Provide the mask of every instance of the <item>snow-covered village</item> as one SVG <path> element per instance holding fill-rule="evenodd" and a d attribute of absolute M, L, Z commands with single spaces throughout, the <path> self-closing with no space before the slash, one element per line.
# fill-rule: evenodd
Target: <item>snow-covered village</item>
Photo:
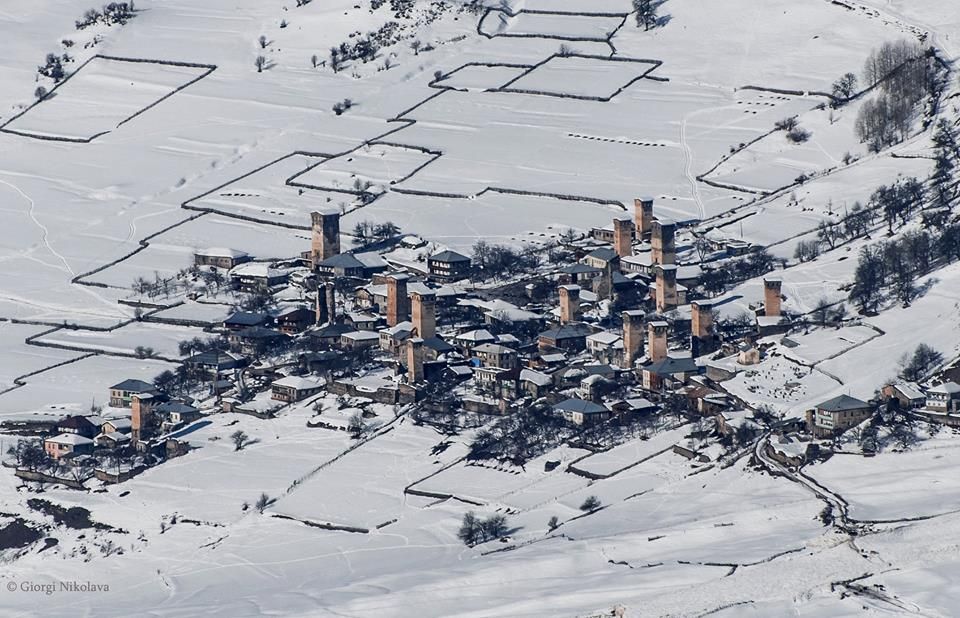
<path fill-rule="evenodd" d="M 960 602 L 960 297 L 960 10 L 952 0 L 315 0 L 3 0 L 0 9 L 0 391 L 0 616 L 569 617 L 957 616 Z"/>

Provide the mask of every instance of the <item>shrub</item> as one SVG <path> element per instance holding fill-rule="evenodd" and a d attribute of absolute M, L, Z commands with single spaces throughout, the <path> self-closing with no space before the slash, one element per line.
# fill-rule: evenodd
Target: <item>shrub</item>
<path fill-rule="evenodd" d="M 601 502 L 597 496 L 591 495 L 579 506 L 580 510 L 584 512 L 591 512 L 596 510 L 600 508 Z"/>

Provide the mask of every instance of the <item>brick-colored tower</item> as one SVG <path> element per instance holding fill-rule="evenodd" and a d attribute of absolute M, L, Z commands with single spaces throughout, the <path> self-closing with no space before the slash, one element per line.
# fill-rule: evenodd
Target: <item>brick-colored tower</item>
<path fill-rule="evenodd" d="M 642 197 L 634 199 L 634 221 L 638 240 L 646 239 L 650 237 L 653 218 L 653 207 L 654 201 L 653 197 Z"/>
<path fill-rule="evenodd" d="M 579 316 L 579 299 L 580 287 L 576 285 L 563 285 L 558 288 L 560 311 L 560 323 L 563 324 L 578 320 Z"/>
<path fill-rule="evenodd" d="M 629 218 L 616 218 L 613 220 L 614 230 L 614 250 L 620 258 L 632 255 L 633 230 L 634 226 L 632 222 Z"/>
<path fill-rule="evenodd" d="M 623 331 L 622 337 L 623 341 L 623 350 L 622 367 L 628 369 L 632 369 L 637 358 L 641 356 L 643 352 L 643 340 L 644 336 L 643 321 L 644 313 L 638 310 L 622 311 Z"/>
<path fill-rule="evenodd" d="M 387 290 L 387 307 L 386 316 L 388 326 L 393 326 L 408 319 L 409 313 L 409 300 L 407 290 L 407 283 L 409 276 L 404 274 L 396 273 L 387 276 L 386 280 Z"/>
<path fill-rule="evenodd" d="M 692 317 L 691 326 L 691 335 L 697 338 L 702 339 L 709 337 L 713 322 L 712 303 L 707 301 L 699 300 L 691 303 L 691 313 Z"/>
<path fill-rule="evenodd" d="M 664 312 L 675 308 L 678 304 L 677 283 L 676 279 L 677 275 L 677 267 L 673 265 L 663 265 L 654 267 L 656 280 L 656 307 L 658 312 Z"/>
<path fill-rule="evenodd" d="M 764 315 L 774 317 L 781 315 L 781 297 L 782 281 L 779 279 L 764 279 Z"/>
<path fill-rule="evenodd" d="M 408 382 L 412 384 L 422 381 L 424 376 L 424 342 L 422 338 L 416 337 L 412 337 L 407 340 L 406 348 L 408 377 Z"/>
<path fill-rule="evenodd" d="M 436 295 L 432 293 L 411 292 L 410 296 L 411 304 L 411 318 L 415 331 L 416 336 L 426 340 L 435 337 L 436 333 Z"/>
<path fill-rule="evenodd" d="M 329 212 L 311 212 L 312 227 L 311 258 L 312 265 L 315 269 L 319 263 L 328 258 L 340 254 L 340 228 L 339 224 L 340 214 L 334 211 Z"/>
<path fill-rule="evenodd" d="M 662 321 L 655 321 L 648 323 L 648 356 L 652 362 L 657 362 L 667 357 L 667 339 L 669 327 L 669 323 Z"/>
<path fill-rule="evenodd" d="M 148 394 L 132 395 L 131 400 L 131 439 L 136 442 L 150 437 L 150 430 L 153 401 L 153 396 Z"/>
<path fill-rule="evenodd" d="M 651 229 L 651 259 L 653 264 L 665 264 L 670 265 L 675 264 L 676 245 L 675 244 L 675 223 L 666 221 L 653 221 Z"/>

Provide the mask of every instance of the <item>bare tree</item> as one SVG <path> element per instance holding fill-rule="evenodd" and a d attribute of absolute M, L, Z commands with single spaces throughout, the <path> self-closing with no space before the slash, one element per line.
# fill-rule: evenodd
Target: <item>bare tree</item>
<path fill-rule="evenodd" d="M 258 55 L 255 59 L 255 64 L 258 73 L 262 72 L 267 62 L 266 58 L 262 55 Z"/>

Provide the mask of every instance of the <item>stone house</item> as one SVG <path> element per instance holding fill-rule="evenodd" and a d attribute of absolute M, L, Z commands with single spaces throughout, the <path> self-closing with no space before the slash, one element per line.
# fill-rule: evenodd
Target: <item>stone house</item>
<path fill-rule="evenodd" d="M 228 270 L 233 268 L 238 265 L 249 261 L 251 258 L 246 252 L 234 249 L 226 248 L 208 248 L 199 250 L 194 253 L 194 262 L 196 266 L 210 266 Z"/>
<path fill-rule="evenodd" d="M 146 394 L 157 394 L 157 390 L 151 383 L 136 379 L 129 379 L 121 382 L 110 387 L 109 392 L 109 405 L 112 407 L 118 407 L 131 408 L 132 396 Z"/>
<path fill-rule="evenodd" d="M 843 394 L 823 402 L 814 409 L 807 411 L 807 425 L 816 437 L 825 437 L 840 433 L 863 422 L 872 416 L 874 412 L 874 408 L 871 404 L 850 396 Z"/>
<path fill-rule="evenodd" d="M 580 399 L 570 398 L 554 405 L 553 408 L 554 412 L 560 415 L 568 421 L 577 425 L 583 425 L 588 426 L 600 423 L 608 419 L 612 416 L 612 412 L 606 407 L 597 403 Z"/>
<path fill-rule="evenodd" d="M 471 259 L 468 257 L 454 251 L 446 250 L 428 257 L 427 263 L 428 271 L 431 277 L 444 281 L 454 281 L 466 278 L 469 274 L 471 267 Z"/>
<path fill-rule="evenodd" d="M 289 403 L 297 402 L 321 392 L 325 386 L 325 382 L 316 378 L 293 376 L 290 376 L 274 381 L 271 386 L 271 399 Z"/>

